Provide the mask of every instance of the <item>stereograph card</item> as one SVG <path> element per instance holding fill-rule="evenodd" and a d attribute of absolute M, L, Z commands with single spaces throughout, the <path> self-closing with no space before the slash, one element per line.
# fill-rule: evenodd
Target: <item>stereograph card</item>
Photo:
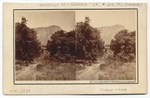
<path fill-rule="evenodd" d="M 100 3 L 94 2 L 96 3 L 4 3 L 3 6 L 3 93 L 6 94 L 145 94 L 147 91 L 147 66 L 146 59 L 147 52 L 146 48 L 147 20 L 147 6 L 143 3 Z"/>

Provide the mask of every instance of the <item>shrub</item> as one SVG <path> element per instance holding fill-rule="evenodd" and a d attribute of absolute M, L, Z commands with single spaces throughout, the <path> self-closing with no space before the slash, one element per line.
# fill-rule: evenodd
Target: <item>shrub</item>
<path fill-rule="evenodd" d="M 75 33 L 74 31 L 66 32 L 62 30 L 56 32 L 51 36 L 51 40 L 48 40 L 47 45 L 47 49 L 49 53 L 50 51 L 50 56 L 53 57 L 54 57 L 58 60 L 62 62 L 66 62 L 74 58 L 75 54 Z"/>
<path fill-rule="evenodd" d="M 123 30 L 119 32 L 115 35 L 114 39 L 111 40 L 110 48 L 113 52 L 114 57 L 121 60 L 126 61 L 124 62 L 133 61 L 135 59 L 136 55 L 135 39 L 135 31 L 131 32 L 128 32 L 127 30 Z"/>

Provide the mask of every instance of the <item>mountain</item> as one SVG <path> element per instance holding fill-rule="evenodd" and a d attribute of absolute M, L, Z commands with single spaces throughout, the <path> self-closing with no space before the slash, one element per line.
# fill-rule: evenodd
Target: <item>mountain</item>
<path fill-rule="evenodd" d="M 47 41 L 50 39 L 51 35 L 55 33 L 57 31 L 62 30 L 59 26 L 55 25 L 53 25 L 46 27 L 42 27 L 34 28 L 34 29 L 37 33 L 37 37 L 41 43 L 42 45 L 46 45 Z M 126 29 L 124 26 L 120 25 L 112 25 L 114 26 L 109 26 L 99 27 L 96 29 L 100 30 L 101 34 L 101 38 L 104 40 L 106 45 L 109 44 L 110 44 L 111 40 L 114 38 L 115 34 L 122 30 Z"/>
<path fill-rule="evenodd" d="M 51 25 L 53 26 L 44 27 L 40 27 L 36 28 L 33 29 L 37 32 L 37 39 L 39 39 L 39 41 L 40 41 L 42 45 L 46 45 L 47 41 L 50 39 L 51 35 L 55 33 L 57 31 L 62 30 L 59 26 L 55 25 Z"/>
<path fill-rule="evenodd" d="M 114 25 L 112 26 L 99 27 L 96 29 L 100 30 L 101 34 L 101 38 L 104 40 L 106 45 L 110 44 L 111 41 L 118 32 L 127 28 L 123 27 L 125 26 L 119 25 Z"/>

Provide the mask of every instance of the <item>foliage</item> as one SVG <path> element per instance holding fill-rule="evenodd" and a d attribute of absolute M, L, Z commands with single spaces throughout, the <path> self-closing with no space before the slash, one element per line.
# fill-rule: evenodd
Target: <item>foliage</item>
<path fill-rule="evenodd" d="M 75 32 L 73 31 L 67 32 L 63 32 L 65 31 L 61 30 L 56 32 L 51 36 L 51 40 L 52 41 L 48 40 L 47 45 L 47 49 L 50 53 L 51 57 L 55 57 L 57 59 L 61 61 L 65 61 L 69 60 L 68 61 L 74 58 L 75 54 Z"/>
<path fill-rule="evenodd" d="M 28 26 L 27 28 L 26 22 L 27 22 L 26 18 L 23 17 L 21 23 L 19 23 L 19 22 L 15 24 L 15 51 L 16 55 L 15 55 L 17 60 L 27 61 L 32 62 L 34 58 L 39 56 L 40 54 L 40 43 L 37 39 L 36 33 L 32 28 L 31 30 Z"/>
<path fill-rule="evenodd" d="M 81 59 L 94 60 L 92 61 L 96 60 L 97 57 L 102 55 L 103 54 L 104 44 L 103 40 L 100 37 L 100 31 L 98 31 L 95 27 L 94 29 L 91 25 L 90 27 L 90 23 L 89 25 L 90 21 L 89 17 L 85 17 L 85 22 L 79 22 L 77 23 L 75 31 L 76 31 L 77 39 L 76 37 L 77 42 L 76 49 L 77 55 L 77 59 Z"/>
<path fill-rule="evenodd" d="M 135 45 L 135 31 L 131 32 L 128 32 L 127 30 L 123 30 L 119 32 L 115 35 L 114 39 L 111 40 L 111 42 L 110 47 L 113 52 L 115 58 L 116 57 L 120 59 L 120 60 L 127 61 L 131 61 L 135 59 L 136 52 Z"/>
<path fill-rule="evenodd" d="M 51 41 L 50 39 L 47 43 L 47 49 L 50 53 L 50 56 L 55 58 L 61 61 L 67 62 L 68 61 L 78 59 L 87 60 L 91 60 L 95 61 L 98 56 L 102 55 L 104 47 L 104 43 L 100 37 L 100 32 L 95 28 L 94 28 L 89 24 L 90 20 L 87 16 L 85 19 L 85 22 L 78 22 L 76 26 L 75 30 L 68 32 L 66 32 L 62 30 L 55 32 L 51 37 Z"/>

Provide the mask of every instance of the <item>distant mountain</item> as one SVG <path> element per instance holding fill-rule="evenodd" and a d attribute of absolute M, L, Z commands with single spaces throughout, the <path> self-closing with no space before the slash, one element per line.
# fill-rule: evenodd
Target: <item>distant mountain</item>
<path fill-rule="evenodd" d="M 116 34 L 117 33 L 122 30 L 126 29 L 124 26 L 120 25 L 115 25 L 113 26 L 108 26 L 102 27 L 98 27 L 98 31 L 99 29 L 101 33 L 101 37 L 105 42 L 105 44 L 110 44 L 111 40 L 113 39 Z"/>
<path fill-rule="evenodd" d="M 37 37 L 41 43 L 42 45 L 46 45 L 47 41 L 50 39 L 51 35 L 55 33 L 57 31 L 62 30 L 59 26 L 55 25 L 51 25 L 53 26 L 44 27 L 40 27 L 36 28 L 33 29 L 37 32 Z M 122 30 L 127 29 L 123 26 L 121 25 L 116 25 L 112 26 L 99 27 L 96 29 L 100 30 L 101 34 L 101 38 L 105 41 L 105 44 L 110 44 L 111 40 L 114 38 L 115 34 Z"/>
<path fill-rule="evenodd" d="M 42 27 L 34 28 L 34 29 L 37 33 L 37 37 L 41 43 L 42 45 L 46 45 L 47 41 L 50 39 L 51 35 L 55 33 L 57 31 L 62 30 L 59 26 L 55 25 L 51 25 L 53 26 L 46 27 Z"/>

